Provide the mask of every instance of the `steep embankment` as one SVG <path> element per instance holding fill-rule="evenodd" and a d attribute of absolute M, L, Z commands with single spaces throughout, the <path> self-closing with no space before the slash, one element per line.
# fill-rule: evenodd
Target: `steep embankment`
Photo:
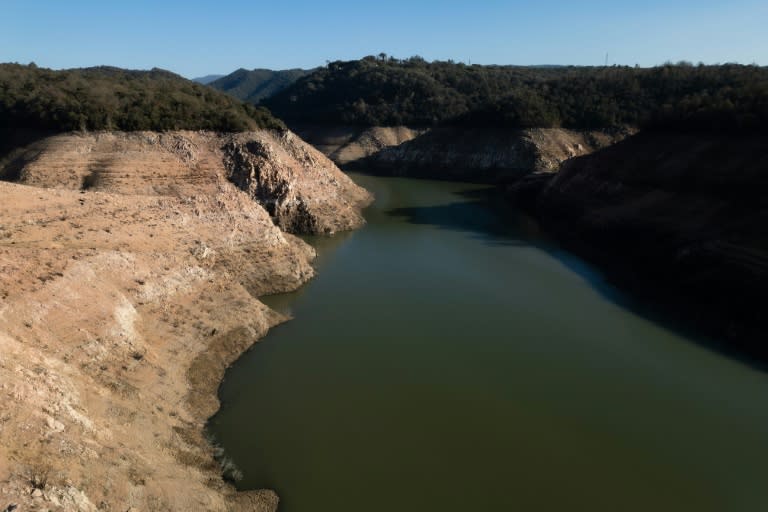
<path fill-rule="evenodd" d="M 320 153 L 290 132 L 265 131 L 221 135 L 209 132 L 176 132 L 157 134 L 152 132 L 122 133 L 70 134 L 50 137 L 16 151 L 6 158 L 6 164 L 0 175 L 32 186 L 115 192 L 123 194 L 151 194 L 185 196 L 214 193 L 220 188 L 222 178 L 226 178 L 266 208 L 280 228 L 293 233 L 329 233 L 358 227 L 363 221 L 359 213 L 360 205 L 369 200 L 369 196 Z"/>
<path fill-rule="evenodd" d="M 672 304 L 702 325 L 711 327 L 752 352 L 767 355 L 768 349 L 764 341 L 764 315 L 768 307 L 768 239 L 764 233 L 768 222 L 768 155 L 765 135 L 738 136 L 660 133 L 638 135 L 591 155 L 569 161 L 541 192 L 536 204 L 540 215 L 547 225 L 576 249 L 617 271 L 617 277 L 654 296 L 656 302 Z"/>
<path fill-rule="evenodd" d="M 291 127 L 301 138 L 314 146 L 339 165 L 354 165 L 363 159 L 391 147 L 400 145 L 417 137 L 427 130 L 400 126 L 385 127 L 381 126 L 366 127 L 358 126 L 310 124 L 296 124 Z"/>
<path fill-rule="evenodd" d="M 312 276 L 312 248 L 274 223 L 294 229 L 326 232 L 354 227 L 362 222 L 358 209 L 370 198 L 324 157 L 292 135 L 263 131 L 232 136 L 198 132 L 65 135 L 47 139 L 16 152 L 2 171 L 17 176 L 19 183 L 0 183 L 0 397 L 0 508 L 17 502 L 21 509 L 86 510 L 274 510 L 277 498 L 272 492 L 237 493 L 221 480 L 213 449 L 203 437 L 203 424 L 217 409 L 216 391 L 226 366 L 273 325 L 285 319 L 256 300 L 259 295 L 295 289 Z"/>
<path fill-rule="evenodd" d="M 305 140 L 322 152 L 340 166 L 359 169 L 384 175 L 499 183 L 514 181 L 528 174 L 556 172 L 565 160 L 590 153 L 624 138 L 634 130 L 628 128 L 605 131 L 581 131 L 540 128 L 519 130 L 442 126 L 431 129 L 403 127 L 362 127 L 334 125 L 292 124 L 292 128 Z"/>
<path fill-rule="evenodd" d="M 432 130 L 414 139 L 395 146 L 387 147 L 357 163 L 381 174 L 483 182 L 510 182 L 532 172 L 555 172 L 566 159 L 586 154 L 622 138 L 625 133 L 583 132 L 561 129 L 540 128 L 520 130 L 486 129 L 444 126 Z"/>

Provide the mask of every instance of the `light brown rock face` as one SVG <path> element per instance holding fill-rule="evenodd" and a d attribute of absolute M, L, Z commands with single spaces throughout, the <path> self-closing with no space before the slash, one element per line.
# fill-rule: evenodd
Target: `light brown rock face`
<path fill-rule="evenodd" d="M 572 158 L 585 155 L 623 139 L 635 131 L 629 128 L 608 131 L 579 131 L 556 128 L 535 128 L 519 130 L 452 126 L 441 126 L 431 129 L 418 129 L 401 126 L 391 127 L 366 127 L 319 125 L 296 125 L 295 129 L 305 139 L 339 165 L 363 169 L 386 175 L 484 182 L 513 182 L 530 173 L 549 173 L 558 171 L 562 163 Z"/>
<path fill-rule="evenodd" d="M 368 127 L 350 126 L 306 125 L 296 125 L 295 130 L 302 138 L 311 144 L 339 165 L 351 164 L 377 153 L 387 148 L 397 146 L 413 139 L 424 133 L 427 130 L 401 126 L 391 126 L 387 127 L 379 126 Z"/>
<path fill-rule="evenodd" d="M 383 174 L 483 182 L 510 182 L 532 172 L 556 172 L 562 163 L 568 159 L 590 153 L 596 149 L 612 144 L 627 134 L 619 133 L 611 135 L 601 132 L 583 132 L 561 129 L 548 129 L 540 128 L 520 130 L 482 129 L 459 127 L 439 127 L 402 144 L 386 148 L 358 162 Z"/>
<path fill-rule="evenodd" d="M 313 249 L 299 239 L 280 230 L 264 208 L 228 179 L 237 168 L 225 163 L 225 147 L 259 143 L 281 160 L 269 160 L 272 179 L 277 183 L 284 172 L 285 187 L 306 200 L 331 190 L 326 199 L 348 215 L 337 223 L 321 209 L 302 211 L 308 220 L 291 226 L 344 229 L 361 222 L 354 204 L 362 204 L 369 196 L 346 180 L 333 165 L 292 136 L 258 132 L 233 136 L 201 133 L 64 135 L 46 139 L 17 152 L 4 169 L 25 184 L 0 182 L 0 510 L 15 502 L 24 510 L 274 510 L 278 498 L 270 492 L 239 495 L 223 481 L 211 447 L 203 437 L 204 422 L 218 409 L 216 392 L 225 368 L 266 331 L 285 319 L 259 302 L 257 296 L 296 288 L 312 276 Z M 258 177 L 267 163 L 249 158 Z"/>
<path fill-rule="evenodd" d="M 124 194 L 188 196 L 213 193 L 225 179 L 234 183 L 267 209 L 281 228 L 292 233 L 329 233 L 356 228 L 364 222 L 358 210 L 372 199 L 368 193 L 356 185 L 327 158 L 290 132 L 264 131 L 239 134 L 220 134 L 201 132 L 174 132 L 161 134 L 150 132 L 121 133 L 68 134 L 48 138 L 19 150 L 7 160 L 4 173 L 22 183 L 42 187 L 109 191 Z"/>
<path fill-rule="evenodd" d="M 289 232 L 308 233 L 328 233 L 358 227 L 362 222 L 359 210 L 371 200 L 369 194 L 355 185 L 347 176 L 338 171 L 333 163 L 318 151 L 305 143 L 290 132 L 279 134 L 264 132 L 258 136 L 248 135 L 232 136 L 223 147 L 225 164 L 229 179 L 265 207 L 281 228 Z"/>

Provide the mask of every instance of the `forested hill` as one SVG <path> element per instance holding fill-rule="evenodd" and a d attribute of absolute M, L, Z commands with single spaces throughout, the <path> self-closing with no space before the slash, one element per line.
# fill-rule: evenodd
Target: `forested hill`
<path fill-rule="evenodd" d="M 311 72 L 310 70 L 294 69 L 276 71 L 265 69 L 246 70 L 241 68 L 230 74 L 212 81 L 209 85 L 241 100 L 256 103 L 265 98 L 270 97 L 294 83 L 295 81 Z"/>
<path fill-rule="evenodd" d="M 40 68 L 34 65 L 0 64 L 0 137 L 21 131 L 58 132 L 77 130 L 150 130 L 201 129 L 232 132 L 263 128 L 283 129 L 284 125 L 263 108 L 242 102 L 222 93 L 163 70 L 132 71 L 108 67 L 102 67 L 56 71 Z"/>
<path fill-rule="evenodd" d="M 768 68 L 738 65 L 698 66 L 683 63 L 652 68 L 610 67 L 536 67 L 468 65 L 450 62 L 427 62 L 420 58 L 401 60 L 380 56 L 345 62 L 332 62 L 262 102 L 281 118 L 292 121 L 370 125 L 431 125 L 441 123 L 483 126 L 597 128 L 628 125 L 673 129 L 763 129 L 768 119 Z"/>

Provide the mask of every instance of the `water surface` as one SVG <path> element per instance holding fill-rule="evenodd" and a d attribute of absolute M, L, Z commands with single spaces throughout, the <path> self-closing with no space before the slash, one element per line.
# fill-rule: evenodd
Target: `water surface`
<path fill-rule="evenodd" d="M 319 240 L 318 277 L 298 292 L 265 299 L 271 306 L 290 312 L 296 319 L 276 328 L 230 369 L 221 388 L 222 410 L 210 421 L 210 430 L 244 474 L 239 488 L 274 488 L 280 495 L 282 512 L 472 511 L 477 510 L 566 511 L 768 511 L 768 377 L 760 372 L 710 350 L 696 340 L 651 320 L 586 264 L 542 238 L 531 221 L 499 206 L 481 185 L 354 176 L 378 198 L 366 214 L 369 224 L 362 231 Z"/>

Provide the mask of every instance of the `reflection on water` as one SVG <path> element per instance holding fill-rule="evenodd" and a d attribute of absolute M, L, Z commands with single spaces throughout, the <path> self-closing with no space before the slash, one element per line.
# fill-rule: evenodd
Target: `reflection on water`
<path fill-rule="evenodd" d="M 754 511 L 768 503 L 765 485 L 768 467 L 768 411 L 764 404 L 768 386 L 766 375 L 709 350 L 698 342 L 649 319 L 584 263 L 552 245 L 529 219 L 507 210 L 485 186 L 357 176 L 378 198 L 366 214 L 369 224 L 362 231 L 319 240 L 318 277 L 296 293 L 266 298 L 271 306 L 289 311 L 297 319 L 277 327 L 229 371 L 221 389 L 222 409 L 210 422 L 210 429 L 244 473 L 241 488 L 273 487 L 281 496 L 281 511 L 423 511 L 427 510 Z"/>

